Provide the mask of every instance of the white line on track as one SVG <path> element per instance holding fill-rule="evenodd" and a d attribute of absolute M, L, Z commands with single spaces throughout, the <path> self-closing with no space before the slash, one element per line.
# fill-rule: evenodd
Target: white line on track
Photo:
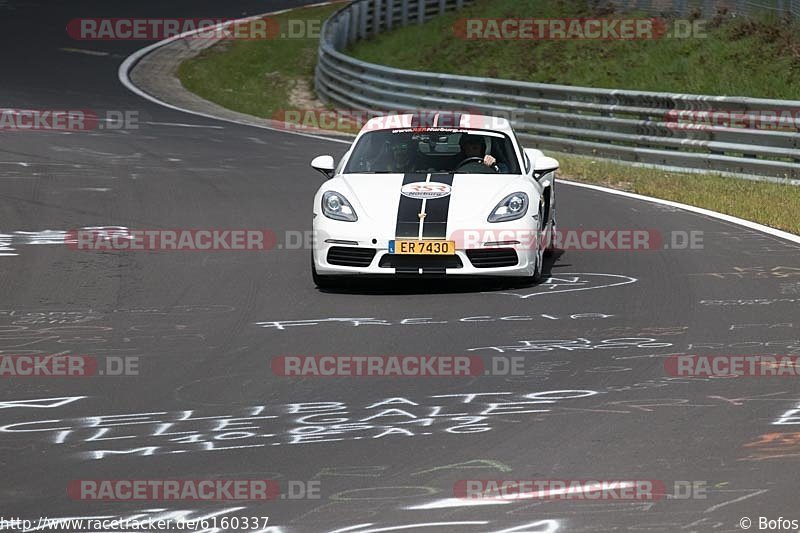
<path fill-rule="evenodd" d="M 222 126 L 207 125 L 191 124 L 177 123 L 163 122 L 144 122 L 144 124 L 150 125 L 179 127 L 192 128 L 217 129 L 226 129 Z"/>
<path fill-rule="evenodd" d="M 73 48 L 63 47 L 65 48 L 59 48 L 60 51 L 75 53 L 78 53 L 86 55 L 102 57 L 111 55 L 107 52 L 83 49 Z"/>

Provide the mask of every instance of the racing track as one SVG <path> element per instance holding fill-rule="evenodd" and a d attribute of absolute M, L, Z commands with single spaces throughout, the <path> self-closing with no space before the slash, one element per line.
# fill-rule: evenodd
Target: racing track
<path fill-rule="evenodd" d="M 140 376 L 2 380 L 2 513 L 6 517 L 129 516 L 148 508 L 270 517 L 271 532 L 393 531 L 512 532 L 653 531 L 738 532 L 741 516 L 797 517 L 796 475 L 800 451 L 797 425 L 773 425 L 800 401 L 800 392 L 793 378 L 671 380 L 664 374 L 664 354 L 800 354 L 800 249 L 797 245 L 732 224 L 667 207 L 561 184 L 558 209 L 560 228 L 704 231 L 704 249 L 637 252 L 564 252 L 550 265 L 551 283 L 529 289 L 424 284 L 321 293 L 310 283 L 308 251 L 277 249 L 270 252 L 82 253 L 16 233 L 115 225 L 133 228 L 269 228 L 279 235 L 311 229 L 309 201 L 321 178 L 307 166 L 312 153 L 343 153 L 344 145 L 196 117 L 160 107 L 132 94 L 117 82 L 117 65 L 144 43 L 74 43 L 63 32 L 68 19 L 83 16 L 237 16 L 287 7 L 296 2 L 132 2 L 42 3 L 12 0 L 0 4 L 2 107 L 123 109 L 141 112 L 140 130 L 81 133 L 3 133 L 0 146 L 0 228 L 12 241 L 0 255 L 0 347 L 5 355 L 21 351 L 140 356 Z M 525 357 L 526 376 L 410 379 L 285 379 L 271 374 L 270 359 L 281 354 L 504 354 Z M 74 479 L 211 478 L 319 479 L 322 499 L 259 503 L 89 502 L 69 500 L 65 488 Z M 467 478 L 646 479 L 706 481 L 707 498 L 650 502 L 525 501 L 470 505 L 452 501 L 454 481 Z M 340 401 L 348 414 L 304 419 L 333 425 L 335 417 L 379 427 L 298 437 L 299 422 L 285 404 Z M 328 318 L 363 319 L 278 328 L 270 322 Z M 488 406 L 508 399 L 549 403 Z M 62 51 L 63 47 L 101 51 L 108 56 Z M 251 417 L 236 424 L 219 422 L 225 416 Z M 448 396 L 473 393 L 504 393 L 498 396 Z M 486 420 L 468 418 L 494 408 Z M 323 408 L 304 405 L 302 415 Z M 138 417 L 90 418 L 130 414 Z"/>

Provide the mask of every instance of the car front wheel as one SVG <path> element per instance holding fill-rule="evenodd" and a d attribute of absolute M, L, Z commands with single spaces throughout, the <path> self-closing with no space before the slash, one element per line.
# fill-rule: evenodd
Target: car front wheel
<path fill-rule="evenodd" d="M 311 265 L 312 279 L 315 285 L 320 289 L 328 289 L 335 288 L 336 284 L 332 276 L 321 275 L 317 273 L 314 258 L 312 253 L 311 261 Z"/>

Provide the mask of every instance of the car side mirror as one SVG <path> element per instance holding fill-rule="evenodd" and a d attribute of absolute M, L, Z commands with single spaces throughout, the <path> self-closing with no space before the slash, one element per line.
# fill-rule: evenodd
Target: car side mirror
<path fill-rule="evenodd" d="M 545 175 L 558 169 L 560 165 L 556 159 L 545 156 L 541 156 L 534 159 L 534 168 L 533 170 L 534 178 L 538 180 Z"/>
<path fill-rule="evenodd" d="M 328 155 L 321 155 L 314 158 L 311 162 L 311 167 L 325 175 L 328 178 L 332 178 L 334 173 L 335 163 L 333 156 Z"/>

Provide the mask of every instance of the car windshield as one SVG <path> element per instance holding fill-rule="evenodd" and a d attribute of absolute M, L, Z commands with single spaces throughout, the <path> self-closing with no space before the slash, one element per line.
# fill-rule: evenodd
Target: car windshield
<path fill-rule="evenodd" d="M 519 166 L 512 142 L 507 135 L 480 130 L 430 128 L 423 129 L 385 130 L 370 132 L 363 135 L 356 144 L 345 168 L 344 173 L 429 173 L 434 172 L 519 174 Z M 487 155 L 493 158 L 494 162 L 488 165 L 484 160 Z"/>

